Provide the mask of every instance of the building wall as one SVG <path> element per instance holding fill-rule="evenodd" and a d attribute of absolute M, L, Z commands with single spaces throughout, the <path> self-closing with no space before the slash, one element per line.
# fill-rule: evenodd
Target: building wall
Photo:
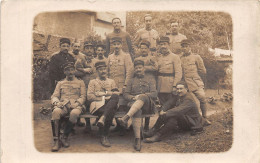
<path fill-rule="evenodd" d="M 40 33 L 46 34 L 49 35 L 55 35 L 72 38 L 77 38 L 81 39 L 86 36 L 89 31 L 90 33 L 91 27 L 91 17 L 94 17 L 90 14 L 81 12 L 55 12 L 51 13 L 42 13 L 36 16 L 34 22 L 34 30 Z"/>

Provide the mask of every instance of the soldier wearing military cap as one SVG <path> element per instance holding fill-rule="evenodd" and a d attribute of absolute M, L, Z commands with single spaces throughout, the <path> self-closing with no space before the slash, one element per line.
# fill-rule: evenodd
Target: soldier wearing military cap
<path fill-rule="evenodd" d="M 114 48 L 114 52 L 108 57 L 108 77 L 115 80 L 115 81 L 118 86 L 121 93 L 122 93 L 123 89 L 126 85 L 131 76 L 130 75 L 130 71 L 133 65 L 130 55 L 122 50 L 122 38 L 120 37 L 114 37 L 112 38 L 111 39 L 111 44 L 112 42 Z"/>
<path fill-rule="evenodd" d="M 56 151 L 60 150 L 61 142 L 65 148 L 70 146 L 68 138 L 70 133 L 80 114 L 82 114 L 85 110 L 84 104 L 86 99 L 86 89 L 85 85 L 83 81 L 76 78 L 74 74 L 75 70 L 74 64 L 75 63 L 71 62 L 63 65 L 62 67 L 66 76 L 67 77 L 63 80 L 58 82 L 54 92 L 51 97 L 51 102 L 54 108 L 51 119 L 52 129 L 54 141 L 54 145 L 52 149 L 52 151 Z M 65 116 L 69 114 L 69 120 L 65 126 L 63 138 L 60 139 L 60 118 Z"/>
<path fill-rule="evenodd" d="M 142 150 L 141 149 L 141 127 L 142 121 L 141 117 L 142 113 L 144 113 L 148 114 L 152 112 L 151 108 L 153 108 L 152 105 L 151 100 L 155 99 L 157 97 L 156 86 L 155 81 L 150 79 L 149 77 L 145 75 L 145 71 L 144 62 L 143 60 L 135 59 L 134 64 L 134 78 L 128 81 L 126 89 L 124 93 L 124 98 L 128 101 L 128 105 L 130 108 L 127 114 L 121 118 L 118 119 L 119 123 L 123 126 L 127 127 L 127 122 L 131 117 L 132 119 L 132 123 L 134 131 L 135 137 L 134 148 L 138 151 Z"/>
<path fill-rule="evenodd" d="M 211 122 L 207 120 L 207 105 L 204 88 L 204 84 L 202 79 L 206 76 L 206 69 L 204 65 L 203 61 L 200 55 L 194 54 L 192 53 L 190 45 L 191 44 L 191 40 L 190 39 L 186 39 L 181 41 L 182 50 L 183 52 L 181 58 L 182 67 L 183 71 L 183 77 L 188 86 L 189 91 L 193 93 L 197 98 L 200 102 L 200 108 L 202 112 L 202 116 L 206 119 L 206 125 L 210 125 L 212 123 Z"/>
<path fill-rule="evenodd" d="M 176 96 L 176 83 L 180 81 L 182 77 L 182 71 L 180 57 L 175 54 L 172 53 L 169 48 L 169 41 L 170 41 L 169 37 L 163 36 L 159 38 L 159 54 L 157 60 L 158 58 L 158 79 L 157 84 L 158 96 L 162 104 L 164 104 L 167 100 L 173 96 Z"/>
<path fill-rule="evenodd" d="M 65 78 L 65 74 L 64 76 L 62 65 L 63 65 L 67 62 L 75 62 L 75 60 L 73 56 L 68 52 L 71 44 L 69 39 L 67 38 L 61 38 L 60 41 L 60 51 L 56 53 L 53 54 L 50 59 L 49 68 L 49 74 L 51 85 L 51 92 L 53 92 L 55 88 L 57 82 Z"/>
<path fill-rule="evenodd" d="M 134 39 L 134 42 L 137 47 L 138 47 L 141 41 L 145 40 L 151 43 L 149 47 L 152 53 L 156 51 L 156 42 L 158 41 L 159 37 L 159 36 L 158 32 L 154 29 L 152 29 L 152 16 L 150 14 L 146 14 L 144 17 L 145 28 L 140 29 L 138 30 Z"/>
<path fill-rule="evenodd" d="M 173 20 L 170 24 L 170 30 L 167 34 L 168 38 L 169 36 L 170 42 L 170 49 L 173 53 L 178 55 L 180 56 L 182 51 L 181 44 L 182 40 L 184 40 L 188 38 L 184 35 L 180 33 L 179 34 L 180 26 L 180 25 L 178 21 L 177 20 Z"/>
<path fill-rule="evenodd" d="M 121 29 L 121 19 L 116 17 L 112 19 L 112 24 L 114 28 L 114 31 L 110 33 L 107 34 L 106 39 L 106 57 L 107 57 L 114 52 L 114 48 L 112 42 L 112 38 L 115 37 L 120 37 L 122 40 L 122 49 L 125 53 L 129 53 L 132 59 L 133 59 L 134 54 L 134 50 L 133 48 L 131 39 L 129 34 Z"/>
<path fill-rule="evenodd" d="M 95 49 L 97 56 L 94 60 L 94 63 L 101 61 L 103 61 L 107 63 L 107 57 L 105 57 L 106 47 L 103 43 L 99 42 L 96 46 L 96 49 Z"/>
<path fill-rule="evenodd" d="M 139 49 L 141 55 L 135 59 L 140 60 L 142 60 L 144 63 L 144 68 L 145 74 L 150 81 L 152 81 L 152 83 L 156 84 L 156 75 L 158 71 L 158 63 L 156 57 L 151 55 L 150 50 L 150 42 L 146 40 L 143 40 L 140 42 Z M 148 117 L 146 118 L 145 119 L 145 124 L 144 129 L 146 132 L 149 128 L 149 117 Z"/>
<path fill-rule="evenodd" d="M 95 62 L 95 66 L 98 76 L 96 79 L 91 80 L 88 86 L 87 97 L 87 99 L 91 102 L 90 107 L 90 113 L 99 117 L 99 119 L 97 123 L 101 136 L 101 144 L 106 147 L 110 147 L 111 145 L 108 138 L 109 130 L 110 127 L 112 123 L 113 118 L 117 109 L 117 107 L 119 99 L 119 95 L 120 93 L 118 89 L 114 80 L 112 79 L 107 78 L 107 67 L 106 62 L 102 61 Z"/>

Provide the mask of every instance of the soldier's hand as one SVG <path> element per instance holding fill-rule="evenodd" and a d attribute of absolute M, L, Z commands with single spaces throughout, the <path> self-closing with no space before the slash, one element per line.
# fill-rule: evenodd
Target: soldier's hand
<path fill-rule="evenodd" d="M 64 106 L 67 108 L 71 108 L 71 105 L 72 104 L 68 103 Z"/>
<path fill-rule="evenodd" d="M 71 104 L 71 108 L 73 109 L 78 107 L 80 105 L 79 102 L 74 102 L 76 103 Z"/>
<path fill-rule="evenodd" d="M 58 102 L 54 105 L 58 107 L 58 108 L 62 108 L 63 106 L 64 105 L 60 102 Z"/>
<path fill-rule="evenodd" d="M 166 111 L 165 113 L 162 109 L 159 113 L 159 117 L 160 115 L 161 117 L 164 118 L 166 117 Z"/>

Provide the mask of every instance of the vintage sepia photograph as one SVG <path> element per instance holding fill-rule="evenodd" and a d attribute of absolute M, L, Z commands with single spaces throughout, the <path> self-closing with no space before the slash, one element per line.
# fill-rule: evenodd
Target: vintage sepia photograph
<path fill-rule="evenodd" d="M 134 11 L 106 12 L 83 10 L 74 10 L 76 11 L 42 12 L 35 16 L 32 29 L 32 115 L 34 146 L 37 151 L 45 153 L 175 153 L 222 153 L 230 150 L 233 143 L 233 31 L 232 16 L 225 12 L 205 11 Z"/>

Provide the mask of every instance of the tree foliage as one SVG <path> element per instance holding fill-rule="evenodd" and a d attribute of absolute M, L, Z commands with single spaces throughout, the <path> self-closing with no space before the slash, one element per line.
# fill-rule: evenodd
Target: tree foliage
<path fill-rule="evenodd" d="M 169 31 L 170 27 L 170 22 L 178 20 L 180 27 L 180 32 L 186 36 L 193 41 L 192 52 L 199 54 L 203 58 L 207 72 L 207 86 L 211 88 L 216 86 L 219 79 L 224 77 L 225 73 L 224 71 L 224 67 L 219 64 L 214 56 L 208 52 L 208 48 L 232 49 L 232 20 L 230 15 L 226 13 L 222 12 L 148 12 L 150 11 L 144 12 L 127 12 L 127 20 L 126 29 L 132 38 L 134 37 L 137 30 L 144 27 L 144 14 L 150 14 L 153 18 L 153 28 L 158 31 L 159 35 L 165 35 Z"/>

